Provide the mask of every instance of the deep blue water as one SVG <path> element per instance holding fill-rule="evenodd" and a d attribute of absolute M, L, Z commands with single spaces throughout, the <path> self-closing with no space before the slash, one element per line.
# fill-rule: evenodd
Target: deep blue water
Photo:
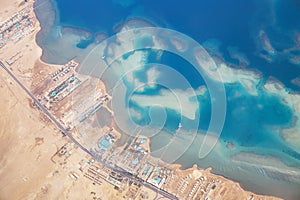
<path fill-rule="evenodd" d="M 174 29 L 190 36 L 201 43 L 208 39 L 214 38 L 221 42 L 220 49 L 226 61 L 231 61 L 226 50 L 227 46 L 235 46 L 250 59 L 250 68 L 259 69 L 265 77 L 272 76 L 276 78 L 292 89 L 299 90 L 297 86 L 290 83 L 291 79 L 296 78 L 300 73 L 300 67 L 294 64 L 288 63 L 286 55 L 278 55 L 271 64 L 259 56 L 259 52 L 265 53 L 260 44 L 258 36 L 260 30 L 264 30 L 268 36 L 274 48 L 279 51 L 293 46 L 293 34 L 300 29 L 300 7 L 297 1 L 288 0 L 284 1 L 248 1 L 228 0 L 194 1 L 196 0 L 176 1 L 167 0 L 163 1 L 132 1 L 126 6 L 110 1 L 89 0 L 85 1 L 56 0 L 56 5 L 59 12 L 59 24 L 89 30 L 93 35 L 97 32 L 105 32 L 112 35 L 116 26 L 133 17 L 138 17 L 148 20 L 159 26 Z M 293 117 L 292 111 L 277 98 L 261 91 L 258 97 L 250 96 L 241 85 L 226 85 L 227 98 L 232 98 L 237 90 L 241 95 L 228 102 L 227 117 L 222 135 L 223 139 L 235 141 L 242 146 L 262 146 L 270 148 L 274 148 L 280 145 L 275 137 L 270 139 L 271 126 L 284 126 L 291 125 Z M 166 51 L 158 62 L 171 66 L 187 78 L 193 88 L 205 84 L 202 78 L 188 62 Z M 202 117 L 199 126 L 199 130 L 207 130 L 210 118 L 210 97 L 207 93 L 205 97 L 198 97 L 198 101 L 203 105 L 199 111 Z M 169 110 L 167 122 L 165 128 L 171 130 L 175 129 L 180 120 L 174 112 Z M 77 44 L 79 48 L 84 48 L 92 42 L 92 37 Z M 142 119 L 137 121 L 141 124 L 148 124 L 147 110 L 143 110 L 144 114 Z M 157 62 L 155 54 L 148 58 L 148 62 Z M 155 91 L 147 91 L 147 94 L 155 94 Z M 141 72 L 140 79 L 145 78 Z M 138 105 L 130 104 L 138 109 Z M 131 54 L 122 56 L 125 58 Z M 258 105 L 263 105 L 259 109 Z"/>
<path fill-rule="evenodd" d="M 296 0 L 276 1 L 267 0 L 263 1 L 256 0 L 252 1 L 225 0 L 197 1 L 193 0 L 181 1 L 173 1 L 169 0 L 161 1 L 149 1 L 145 0 L 137 1 L 130 1 L 132 3 L 125 7 L 119 4 L 108 1 L 89 0 L 85 1 L 56 0 L 58 9 L 60 14 L 60 24 L 86 29 L 93 32 L 102 31 L 106 32 L 110 35 L 114 33 L 114 27 L 132 17 L 140 17 L 150 21 L 160 26 L 174 29 L 190 36 L 200 43 L 211 38 L 215 38 L 221 41 L 224 54 L 227 46 L 236 46 L 247 55 L 251 63 L 249 67 L 256 68 L 263 72 L 265 76 L 273 76 L 278 79 L 291 89 L 299 90 L 300 88 L 289 82 L 300 74 L 300 67 L 290 63 L 286 60 L 286 56 L 279 56 L 274 62 L 269 63 L 257 55 L 261 47 L 258 46 L 258 33 L 261 29 L 265 31 L 272 41 L 271 42 L 276 49 L 280 50 L 284 47 L 289 47 L 293 46 L 293 34 L 300 29 L 300 8 L 299 4 Z M 79 47 L 84 47 L 91 42 L 89 40 L 80 42 Z"/>
<path fill-rule="evenodd" d="M 60 23 L 64 25 L 68 25 L 74 27 L 81 28 L 89 30 L 93 32 L 100 31 L 104 31 L 112 33 L 112 29 L 115 25 L 123 20 L 126 20 L 127 16 L 130 14 L 130 10 L 125 9 L 122 7 L 112 3 L 111 1 L 106 1 L 100 0 L 102 1 L 92 0 L 83 1 L 61 0 L 56 0 L 56 4 L 59 11 L 60 17 Z"/>
<path fill-rule="evenodd" d="M 87 46 L 91 44 L 94 40 L 94 37 L 93 36 L 87 39 L 82 39 L 76 46 L 82 49 L 86 48 Z"/>
<path fill-rule="evenodd" d="M 252 96 L 241 84 L 225 84 L 227 99 L 227 110 L 225 122 L 221 137 L 222 141 L 232 141 L 236 145 L 244 148 L 251 148 L 251 152 L 262 154 L 266 152 L 279 158 L 287 164 L 299 167 L 300 155 L 283 141 L 279 133 L 280 128 L 292 126 L 295 114 L 280 98 L 265 91 L 262 86 L 263 82 L 270 76 L 274 77 L 284 84 L 289 89 L 299 91 L 300 87 L 292 84 L 291 80 L 300 75 L 300 66 L 289 62 L 290 56 L 300 55 L 300 50 L 295 50 L 287 53 L 282 50 L 294 47 L 295 43 L 294 39 L 296 32 L 300 32 L 300 3 L 296 0 L 286 0 L 282 1 L 264 0 L 243 1 L 237 0 L 212 0 L 208 1 L 196 0 L 175 1 L 167 0 L 162 1 L 154 0 L 115 0 L 111 1 L 97 0 L 76 1 L 66 0 L 51 0 L 56 2 L 57 10 L 59 14 L 57 25 L 69 26 L 90 31 L 91 37 L 80 41 L 76 46 L 83 49 L 93 42 L 96 32 L 104 32 L 110 35 L 114 34 L 118 26 L 131 18 L 141 18 L 149 21 L 153 24 L 179 31 L 202 43 L 209 39 L 213 39 L 220 42 L 219 50 L 225 61 L 238 65 L 237 61 L 231 58 L 227 50 L 229 46 L 238 48 L 240 52 L 244 53 L 250 62 L 249 68 L 258 69 L 263 75 L 258 90 L 258 96 Z M 197 88 L 205 83 L 202 78 L 188 62 L 177 56 L 166 52 L 157 60 L 157 51 L 152 51 L 148 58 L 148 63 L 159 63 L 170 66 L 184 76 L 190 83 L 193 88 Z M 201 106 L 196 112 L 200 114 L 199 130 L 204 131 L 208 129 L 211 115 L 211 97 L 207 91 L 204 95 L 196 97 Z M 165 127 L 172 135 L 180 122 L 194 126 L 193 121 L 188 119 L 171 109 L 167 109 L 167 117 Z M 142 126 L 151 122 L 148 114 L 149 108 L 141 107 L 133 102 L 129 102 L 131 107 L 141 112 L 142 117 L 134 120 Z M 275 50 L 275 56 L 263 49 L 259 33 L 263 29 Z M 158 94 L 160 86 L 137 93 L 151 96 Z M 147 75 L 142 71 L 134 73 L 141 81 L 145 81 Z M 176 85 L 176 80 L 170 80 L 174 87 L 184 89 L 180 85 Z M 261 57 L 261 54 L 270 56 L 271 62 Z M 121 58 L 126 59 L 134 52 L 129 52 Z M 165 79 L 163 74 L 158 78 Z M 126 83 L 129 89 L 131 83 Z M 186 158 L 182 160 L 194 160 Z"/>
<path fill-rule="evenodd" d="M 205 82 L 202 77 L 199 73 L 189 62 L 182 58 L 173 54 L 165 51 L 159 60 L 155 59 L 154 55 L 154 59 L 150 56 L 148 60 L 148 62 L 149 62 L 153 63 L 158 62 L 161 64 L 172 67 L 174 69 L 182 75 L 183 75 L 185 79 L 189 81 L 189 83 L 193 88 L 197 88 L 200 86 L 205 84 Z M 173 81 L 171 85 L 174 85 L 175 88 L 187 89 Z M 169 78 L 164 78 L 163 74 L 160 78 L 163 79 L 167 79 Z"/>

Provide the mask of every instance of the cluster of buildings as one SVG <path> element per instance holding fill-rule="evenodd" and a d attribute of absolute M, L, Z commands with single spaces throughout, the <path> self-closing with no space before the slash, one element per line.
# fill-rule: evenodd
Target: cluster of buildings
<path fill-rule="evenodd" d="M 114 188 L 123 194 L 123 198 L 126 199 L 132 199 L 132 200 L 137 198 L 141 191 L 142 185 L 139 181 L 126 177 L 125 175 L 106 166 L 92 159 L 91 158 L 89 162 L 84 163 L 85 169 L 80 168 L 85 177 L 89 179 L 95 184 L 102 185 L 104 181 L 114 186 Z"/>
<path fill-rule="evenodd" d="M 88 156 L 80 162 L 78 171 L 70 171 L 69 176 L 76 181 L 79 177 L 84 177 L 90 180 L 93 185 L 98 185 L 109 184 L 113 186 L 115 190 L 123 196 L 123 199 L 149 199 L 148 193 L 144 189 L 148 188 L 156 193 L 169 199 L 203 200 L 221 199 L 231 193 L 243 192 L 241 188 L 225 179 L 212 174 L 206 170 L 199 170 L 195 167 L 190 169 L 184 170 L 161 165 L 155 162 L 155 159 L 149 157 L 141 163 L 136 175 L 118 166 L 113 166 L 95 159 Z M 71 143 L 67 143 L 57 151 L 52 160 L 63 167 L 67 163 L 69 158 L 74 150 L 74 145 Z M 112 135 L 114 134 L 107 133 L 98 141 L 99 149 L 102 148 L 104 153 L 113 147 L 116 138 Z M 132 142 L 132 147 L 128 147 L 128 150 L 137 145 L 137 141 L 140 142 L 145 140 L 143 138 L 139 138 Z M 246 199 L 256 199 L 253 194 L 249 194 Z M 110 143 L 109 147 L 99 145 L 107 142 Z M 119 153 L 123 151 L 125 149 L 119 149 Z M 123 158 L 124 154 L 118 158 Z"/>
<path fill-rule="evenodd" d="M 106 126 L 97 131 L 96 137 L 94 139 L 94 146 L 90 149 L 93 156 L 89 161 L 81 163 L 79 169 L 84 177 L 91 180 L 95 184 L 101 185 L 105 182 L 113 185 L 116 190 L 120 191 L 125 199 L 148 199 L 147 194 L 143 192 L 143 188 L 146 187 L 170 199 L 213 199 L 218 196 L 221 197 L 231 192 L 228 188 L 223 180 L 216 178 L 210 173 L 203 173 L 203 170 L 194 169 L 190 170 L 181 170 L 168 165 L 150 155 L 149 138 L 142 136 L 132 137 L 121 146 L 116 142 L 121 138 L 121 134 L 112 128 Z M 53 112 L 53 106 L 57 106 L 62 100 L 75 90 L 78 85 L 82 85 L 85 81 L 89 85 L 87 79 L 82 82 L 75 70 L 79 63 L 72 61 L 55 72 L 49 75 L 51 82 L 39 98 L 50 111 Z M 103 106 L 105 102 L 109 101 L 108 95 L 104 95 L 100 92 L 99 94 L 94 94 L 94 98 L 89 103 L 81 102 L 82 106 L 78 103 L 80 109 L 76 109 L 78 122 L 75 127 L 75 129 L 82 125 L 86 128 L 89 123 L 84 122 L 91 117 L 95 117 L 98 109 Z M 53 156 L 52 161 L 62 166 L 66 165 L 69 158 L 72 154 L 74 146 L 71 146 L 69 143 L 65 145 Z M 77 180 L 81 175 L 73 171 L 68 174 L 72 179 Z M 60 105 L 65 116 L 66 115 L 66 105 L 69 100 Z M 61 122 L 64 116 L 55 115 Z M 80 89 L 79 93 L 87 94 Z"/>
<path fill-rule="evenodd" d="M 51 157 L 51 161 L 55 163 L 56 164 L 63 165 L 67 163 L 67 159 L 72 155 L 72 151 L 74 150 L 74 144 L 69 142 L 64 145 Z"/>
<path fill-rule="evenodd" d="M 93 160 L 87 163 L 89 165 L 88 169 L 84 172 L 84 177 L 85 177 L 89 179 L 95 183 L 101 185 L 103 181 L 104 180 L 108 180 L 110 172 L 111 172 L 109 168 L 104 169 L 104 166 L 98 164 L 93 164 Z"/>
<path fill-rule="evenodd" d="M 125 145 L 124 150 L 123 148 L 121 153 L 120 151 L 120 159 L 116 159 L 114 162 L 115 162 L 117 166 L 131 173 L 132 174 L 137 175 L 139 170 L 143 165 L 148 158 L 149 158 L 148 139 L 147 139 L 143 137 L 138 137 L 131 140 L 133 141 L 128 141 L 127 145 Z"/>
<path fill-rule="evenodd" d="M 27 7 L 18 12 L 0 25 L 0 49 L 6 45 L 7 43 L 12 42 L 16 43 L 17 42 L 34 31 L 35 29 L 35 19 L 32 15 L 31 17 L 32 9 L 33 9 L 32 5 L 28 5 Z"/>
<path fill-rule="evenodd" d="M 100 137 L 97 142 L 97 146 L 93 148 L 92 152 L 98 160 L 105 161 L 110 157 L 111 153 L 109 150 L 111 150 L 115 142 L 119 137 L 113 130 L 114 129 L 109 129 L 101 136 Z"/>
<path fill-rule="evenodd" d="M 144 172 L 143 173 L 143 178 L 149 183 L 160 189 L 162 189 L 164 184 L 167 184 L 167 181 L 172 174 L 172 170 L 164 167 L 155 166 L 147 163 L 146 166 L 147 166 Z"/>
<path fill-rule="evenodd" d="M 69 64 L 65 65 L 54 73 L 50 75 L 51 77 L 51 82 L 53 83 L 48 89 L 43 97 L 45 107 L 50 110 L 54 104 L 59 102 L 67 96 L 80 85 L 81 81 L 78 77 L 76 72 L 75 69 L 76 68 L 78 64 L 73 61 L 71 62 L 74 64 L 67 63 Z"/>
<path fill-rule="evenodd" d="M 232 187 L 232 182 L 227 186 L 228 180 L 218 178 L 211 173 L 193 168 L 188 170 L 182 170 L 167 165 L 158 159 L 151 157 L 150 152 L 149 139 L 143 136 L 132 137 L 122 146 L 117 145 L 117 142 L 121 137 L 120 133 L 112 128 L 106 126 L 100 131 L 96 129 L 95 145 L 90 150 L 94 158 L 82 159 L 78 168 L 69 172 L 69 176 L 76 181 L 82 176 L 92 181 L 92 183 L 100 185 L 105 182 L 113 185 L 116 190 L 122 192 L 124 199 L 148 199 L 148 195 L 142 189 L 146 187 L 160 195 L 172 199 L 222 199 L 222 197 L 238 187 Z M 77 73 L 76 68 L 80 64 L 72 60 L 54 72 L 47 74 L 42 81 L 33 83 L 34 90 L 33 94 L 44 107 L 74 136 L 74 127 L 77 128 L 85 122 L 92 117 L 94 117 L 96 112 L 110 100 L 109 96 L 102 93 L 101 88 L 97 92 L 90 90 L 90 87 L 97 87 L 96 81 L 89 77 Z M 0 49 L 11 41 L 17 42 L 35 30 L 35 22 L 32 16 L 32 5 L 25 8 L 0 25 Z M 51 158 L 52 162 L 64 168 L 68 163 L 78 147 L 74 143 L 68 142 L 59 149 Z M 17 52 L 6 60 L 6 64 L 11 65 L 22 56 L 21 50 Z M 69 98 L 70 94 L 76 92 L 83 95 L 76 100 Z M 92 94 L 93 98 L 85 102 L 85 97 Z M 250 195 L 249 200 L 254 198 Z M 38 73 L 33 76 L 39 76 Z"/>
<path fill-rule="evenodd" d="M 107 150 L 106 142 L 108 144 L 109 148 L 114 149 L 114 153 L 118 156 L 111 156 L 112 153 L 108 154 L 105 159 L 101 159 L 94 162 L 99 164 L 103 167 L 98 167 L 95 175 L 95 169 L 91 180 L 97 179 L 95 177 L 101 177 L 102 179 L 115 186 L 115 188 L 121 191 L 127 191 L 128 194 L 127 199 L 137 199 L 136 197 L 142 195 L 142 189 L 141 185 L 163 193 L 171 199 L 185 199 L 189 200 L 196 199 L 201 199 L 205 200 L 214 199 L 222 199 L 223 196 L 239 190 L 242 191 L 239 187 L 232 187 L 232 183 L 227 180 L 212 174 L 208 171 L 200 170 L 193 168 L 186 170 L 182 170 L 168 165 L 164 165 L 156 159 L 150 156 L 149 151 L 149 142 L 147 138 L 139 136 L 131 141 L 126 145 L 119 149 L 113 147 L 115 140 L 110 143 L 111 136 L 105 135 L 98 141 L 99 149 Z M 148 195 L 143 195 L 146 200 Z M 254 198 L 250 194 L 249 199 Z M 114 159 L 112 163 L 110 156 Z M 90 168 L 95 168 L 91 166 Z"/>
<path fill-rule="evenodd" d="M 48 73 L 44 78 L 44 76 L 38 81 L 32 84 L 33 88 L 33 92 L 41 104 L 50 112 L 67 128 L 71 125 L 66 122 L 68 121 L 63 119 L 65 114 L 72 109 L 72 97 L 69 95 L 73 92 L 80 86 L 85 79 L 80 75 L 76 71 L 79 64 L 73 60 L 62 66 L 57 70 L 52 73 Z M 36 79 L 39 77 L 35 77 Z"/>

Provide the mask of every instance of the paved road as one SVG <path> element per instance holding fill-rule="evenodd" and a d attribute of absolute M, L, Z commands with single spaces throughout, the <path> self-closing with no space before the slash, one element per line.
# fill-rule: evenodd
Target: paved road
<path fill-rule="evenodd" d="M 66 130 L 56 119 L 36 98 L 17 78 L 4 64 L 0 61 L 1 66 L 14 80 L 32 99 L 35 103 L 52 121 L 59 128 L 63 134 L 69 137 L 69 139 L 82 149 L 85 152 L 94 158 L 94 155 L 87 149 L 78 142 L 71 134 L 71 133 Z M 171 194 L 165 191 L 161 190 L 137 177 L 133 175 L 132 175 L 124 170 L 118 169 L 111 167 L 113 170 L 129 178 L 143 183 L 143 185 L 151 189 L 156 191 L 167 198 L 172 199 L 178 199 L 178 198 Z"/>
<path fill-rule="evenodd" d="M 145 181 L 138 177 L 133 175 L 126 171 L 118 167 L 116 167 L 112 169 L 115 169 L 113 170 L 121 174 L 123 175 L 121 176 L 125 176 L 130 178 L 138 182 L 142 183 L 143 186 L 144 184 L 144 186 L 149 188 L 155 191 L 160 194 L 166 198 L 172 199 L 173 200 L 177 200 L 178 198 L 174 195 L 166 191 L 159 189 L 151 184 Z"/>
<path fill-rule="evenodd" d="M 173 200 L 177 200 L 178 198 L 174 195 L 165 191 L 161 190 L 154 186 L 146 182 L 144 182 L 143 185 L 147 187 L 152 189 L 153 190 L 154 190 L 158 193 L 165 197 L 166 198 L 172 199 Z"/>
<path fill-rule="evenodd" d="M 38 100 L 15 76 L 0 60 L 0 64 L 2 67 L 14 80 L 32 99 L 35 103 L 52 121 L 61 131 L 64 135 L 68 136 L 70 140 L 80 147 L 81 149 L 87 153 L 92 156 L 92 155 L 89 150 L 82 146 L 71 134 L 71 133 L 66 130 L 46 108 L 41 104 Z"/>

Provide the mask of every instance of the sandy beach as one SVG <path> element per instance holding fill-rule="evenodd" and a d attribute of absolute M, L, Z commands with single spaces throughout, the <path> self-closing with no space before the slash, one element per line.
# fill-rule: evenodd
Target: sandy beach
<path fill-rule="evenodd" d="M 26 199 L 31 194 L 39 191 L 41 185 L 45 182 L 45 178 L 54 170 L 55 166 L 49 159 L 56 151 L 58 146 L 62 145 L 65 141 L 61 136 L 56 127 L 46 119 L 37 109 L 32 106 L 32 102 L 27 95 L 9 76 L 1 67 L 1 79 L 0 96 L 1 105 L 0 109 L 2 113 L 0 123 L 1 130 L 0 134 L 1 168 L 0 177 L 1 175 L 0 186 L 1 184 L 0 195 L 0 199 Z M 34 34 L 25 39 L 14 48 L 9 46 L 5 47 L 5 52 L 2 48 L 0 54 L 1 60 L 6 56 L 12 53 L 17 48 L 25 49 L 27 48 L 31 50 L 24 50 L 24 56 L 18 61 L 26 66 L 26 70 L 31 71 L 34 64 L 39 58 L 41 50 L 36 44 Z M 6 1 L 1 1 L 0 16 L 1 21 L 8 18 L 23 5 L 22 1 Z"/>
<path fill-rule="evenodd" d="M 105 192 L 107 196 L 102 199 L 111 199 L 119 195 L 112 185 L 105 183 L 100 186 L 92 184 L 90 180 L 85 178 L 81 178 L 76 181 L 70 177 L 70 172 L 75 172 L 79 174 L 78 165 L 87 155 L 81 151 L 75 151 L 72 156 L 68 161 L 68 165 L 62 166 L 52 161 L 52 157 L 59 149 L 68 142 L 68 138 L 64 137 L 57 128 L 43 113 L 33 106 L 33 102 L 25 92 L 12 79 L 1 67 L 0 84 L 0 109 L 2 114 L 0 118 L 0 150 L 1 154 L 0 159 L 0 164 L 1 168 L 0 173 L 0 199 L 79 199 L 91 199 Z M 40 58 L 42 52 L 41 48 L 37 45 L 35 37 L 40 28 L 39 24 L 32 11 L 35 22 L 35 31 L 17 43 L 8 43 L 0 52 L 0 59 L 4 64 L 7 58 L 12 57 L 17 50 L 23 53 L 10 68 L 10 69 L 26 87 L 36 93 L 43 89 L 38 87 L 44 81 L 43 76 L 45 77 L 50 73 L 55 71 L 61 66 L 45 64 Z M 1 22 L 7 19 L 27 5 L 32 5 L 33 1 L 29 1 L 26 5 L 21 0 L 17 1 L 12 1 L 6 0 L 1 2 L 0 13 L 0 20 Z M 90 193 L 95 190 L 95 195 Z"/>
<path fill-rule="evenodd" d="M 96 197 L 99 199 L 122 199 L 122 194 L 114 189 L 114 186 L 103 181 L 102 185 L 96 185 L 87 178 L 82 178 L 83 174 L 77 179 L 70 177 L 70 173 L 82 174 L 79 169 L 79 166 L 88 161 L 89 157 L 86 154 L 76 147 L 71 148 L 72 155 L 68 160 L 67 164 L 62 165 L 52 159 L 58 150 L 69 141 L 67 137 L 63 137 L 57 127 L 39 110 L 34 106 L 32 101 L 29 97 L 11 78 L 1 67 L 0 72 L 0 112 L 1 110 L 0 125 L 0 199 L 92 199 Z M 0 59 L 4 64 L 7 59 L 14 56 L 16 49 L 21 52 L 19 57 L 14 64 L 9 67 L 12 72 L 20 79 L 28 89 L 39 91 L 44 88 L 36 89 L 39 84 L 46 80 L 40 77 L 44 77 L 58 69 L 58 65 L 50 65 L 41 61 L 42 50 L 36 43 L 35 37 L 40 29 L 39 23 L 32 11 L 32 15 L 35 21 L 35 28 L 33 32 L 25 37 L 20 41 L 16 43 L 9 43 L 0 50 Z M 179 165 L 167 165 L 170 169 L 177 170 L 180 176 L 192 173 L 195 178 L 199 178 L 199 174 L 206 174 L 211 177 L 224 181 L 228 189 L 226 198 L 221 199 L 235 199 L 241 197 L 240 195 L 248 196 L 253 194 L 250 192 L 244 191 L 239 184 L 219 176 L 210 173 L 210 169 L 202 170 L 197 169 L 196 164 L 192 169 L 181 170 Z M 26 3 L 20 0 L 18 1 L 2 0 L 0 10 L 0 22 L 5 20 L 24 7 L 33 3 L 31 0 Z M 143 189 L 149 194 L 149 199 L 155 199 L 156 193 L 152 190 L 147 188 Z M 272 197 L 259 196 L 260 199 L 277 199 Z M 144 144 L 145 148 L 149 148 L 149 140 Z"/>

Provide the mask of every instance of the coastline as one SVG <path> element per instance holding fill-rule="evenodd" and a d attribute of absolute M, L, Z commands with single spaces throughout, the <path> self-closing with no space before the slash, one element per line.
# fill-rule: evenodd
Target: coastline
<path fill-rule="evenodd" d="M 177 163 L 178 164 L 170 164 L 166 164 L 165 162 L 166 166 L 170 168 L 175 170 L 179 170 L 183 171 L 192 169 L 195 170 L 197 169 L 201 171 L 206 172 L 211 173 L 212 168 L 210 167 L 206 169 L 202 169 L 198 168 L 197 164 L 196 164 L 191 168 L 186 169 L 182 169 L 182 165 Z M 41 59 L 42 55 L 41 53 L 41 56 L 38 58 L 40 62 L 42 62 L 44 64 L 49 65 L 49 64 L 45 62 Z M 217 176 L 225 180 L 226 178 L 220 175 L 214 175 Z M 36 39 L 35 39 L 35 43 L 41 50 L 42 52 L 42 49 L 37 43 Z M 150 140 L 148 137 L 148 140 L 147 145 L 150 145 Z M 41 31 L 41 27 L 39 25 L 39 31 Z M 237 182 L 236 182 L 239 186 L 240 187 L 242 186 Z M 104 81 L 103 83 L 105 86 L 106 88 L 106 85 Z M 158 161 L 164 163 L 162 160 L 160 160 Z M 37 37 L 36 36 L 38 33 L 35 35 L 35 38 Z M 122 134 L 120 133 L 120 135 L 124 135 Z M 38 17 L 37 20 L 39 21 Z M 74 29 L 73 26 L 72 29 Z M 250 191 L 249 193 L 251 193 Z M 125 25 L 125 22 L 124 23 Z M 123 24 L 122 25 L 123 27 Z"/>
<path fill-rule="evenodd" d="M 42 57 L 42 47 L 41 49 L 36 40 L 36 39 L 38 32 L 39 32 L 41 31 L 41 28 L 39 24 L 36 29 L 40 29 L 35 33 L 34 34 L 34 39 L 35 45 L 34 45 L 37 50 L 38 48 L 38 51 L 41 55 L 37 58 L 39 62 L 46 66 L 50 67 L 49 68 L 50 71 L 55 69 L 50 69 L 52 67 L 58 67 L 58 65 L 53 64 L 49 64 L 45 62 L 41 59 Z M 179 169 L 180 171 L 182 166 L 179 164 L 170 164 L 169 167 L 174 169 L 177 170 Z M 200 170 L 200 172 L 204 172 L 211 173 L 211 168 L 207 168 L 207 169 Z M 217 176 L 224 181 L 225 179 L 228 180 L 228 179 L 222 176 L 218 175 L 214 175 Z M 193 169 L 194 170 L 199 168 L 195 165 L 191 168 L 185 170 L 189 170 Z M 235 182 L 235 184 L 239 185 L 241 188 L 240 183 L 236 182 Z M 38 23 L 39 23 L 39 20 L 37 18 Z M 213 172 L 212 175 L 214 176 Z M 182 171 L 184 171 L 183 169 Z M 250 191 L 249 193 L 251 193 Z"/>
<path fill-rule="evenodd" d="M 1 165 L 0 176 L 1 176 L 0 183 L 1 187 L 0 192 L 0 199 L 25 199 L 44 198 L 41 194 L 41 187 L 52 191 L 50 185 L 54 182 L 68 188 L 69 180 L 64 183 L 60 182 L 59 178 L 68 176 L 63 172 L 58 176 L 51 176 L 58 166 L 53 165 L 50 159 L 53 154 L 57 150 L 57 146 L 63 145 L 66 141 L 61 135 L 57 128 L 37 109 L 33 105 L 27 94 L 13 81 L 5 71 L 1 67 L 0 84 L 0 96 L 2 116 L 0 120 L 1 126 L 1 135 L 0 148 L 1 154 L 0 161 Z M 13 44 L 9 43 L 1 49 L 0 54 L 1 61 L 5 62 L 5 57 L 13 55 L 16 50 L 23 50 L 22 54 L 14 64 L 10 68 L 15 74 L 22 75 L 23 82 L 28 89 L 30 88 L 30 81 L 27 76 L 32 77 L 36 60 L 40 59 L 41 49 L 35 44 L 35 38 L 36 32 L 27 36 L 17 43 Z M 20 7 L 16 6 L 15 3 L 20 3 L 24 1 L 10 1 L 1 1 L 1 5 L 6 5 L 2 7 L 0 9 L 12 8 L 2 17 L 7 19 L 24 7 L 24 5 Z M 56 198 L 55 192 L 47 197 L 51 199 Z M 34 2 L 29 0 L 26 6 Z M 36 21 L 36 30 L 38 29 L 38 21 Z M 11 7 L 5 7 L 9 4 Z"/>
<path fill-rule="evenodd" d="M 246 83 L 245 85 L 247 85 Z M 249 73 L 250 73 L 250 72 L 249 71 Z"/>

